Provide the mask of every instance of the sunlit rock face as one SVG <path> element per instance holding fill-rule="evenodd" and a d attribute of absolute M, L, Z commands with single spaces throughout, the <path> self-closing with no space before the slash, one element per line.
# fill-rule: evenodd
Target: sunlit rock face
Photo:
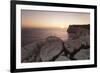
<path fill-rule="evenodd" d="M 80 53 L 81 50 L 84 49 L 89 49 L 90 47 L 90 25 L 89 24 L 87 25 L 70 25 L 67 31 L 69 36 L 67 41 L 64 42 L 64 46 L 66 50 L 70 53 L 70 59 L 80 59 L 82 58 L 83 59 L 88 59 L 89 58 L 89 54 L 86 54 L 85 53 L 86 52 Z M 83 55 L 83 54 L 84 53 L 84 54 L 86 56 L 82 57 Z M 74 57 L 74 56 L 76 53 L 77 55 Z M 89 53 L 91 51 L 87 52 Z M 77 56 L 81 57 L 79 58 L 77 58 L 79 57 Z"/>

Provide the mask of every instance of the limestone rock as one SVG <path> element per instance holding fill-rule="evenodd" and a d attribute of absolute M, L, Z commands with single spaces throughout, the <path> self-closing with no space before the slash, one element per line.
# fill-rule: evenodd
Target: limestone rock
<path fill-rule="evenodd" d="M 40 51 L 40 48 L 43 43 L 42 44 L 39 40 L 39 42 L 32 43 L 25 46 L 21 48 L 21 61 L 24 62 L 29 62 L 32 61 L 30 62 L 34 61 L 32 62 L 36 61 L 36 58 Z"/>
<path fill-rule="evenodd" d="M 58 61 L 66 61 L 70 60 L 68 57 L 64 56 L 60 56 L 55 60 Z"/>
<path fill-rule="evenodd" d="M 85 60 L 90 58 L 90 50 L 88 49 L 84 49 L 80 50 L 77 54 L 75 54 L 74 58 L 80 60 Z"/>
<path fill-rule="evenodd" d="M 81 41 L 83 45 L 88 46 L 86 45 L 90 46 L 90 35 L 85 35 L 87 36 L 82 36 L 79 38 Z"/>
<path fill-rule="evenodd" d="M 81 45 L 81 41 L 78 39 L 74 39 L 76 40 L 69 40 L 64 43 L 65 49 L 70 53 L 72 53 L 76 50 L 80 49 Z"/>
<path fill-rule="evenodd" d="M 40 52 L 40 56 L 43 62 L 44 61 L 48 61 L 52 60 L 55 56 L 59 55 L 63 49 L 63 41 L 57 37 L 53 36 L 51 36 L 47 38 L 45 44 L 41 49 Z"/>
<path fill-rule="evenodd" d="M 85 48 L 83 49 L 88 48 L 89 48 L 90 44 L 90 25 L 70 25 L 67 31 L 69 36 L 68 35 L 68 40 L 65 42 L 64 43 L 65 49 L 69 51 L 69 53 L 72 53 L 79 49 Z"/>
<path fill-rule="evenodd" d="M 90 34 L 90 25 L 70 25 L 67 31 L 69 35 L 69 39 L 77 39 L 82 36 L 83 37 Z"/>

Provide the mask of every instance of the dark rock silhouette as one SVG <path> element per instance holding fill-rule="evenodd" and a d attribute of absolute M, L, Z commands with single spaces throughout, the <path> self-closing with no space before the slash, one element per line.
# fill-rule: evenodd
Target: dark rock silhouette
<path fill-rule="evenodd" d="M 76 39 L 81 37 L 82 35 L 82 37 L 86 36 L 90 34 L 90 25 L 69 25 L 69 27 L 67 31 L 69 36 L 69 39 Z"/>

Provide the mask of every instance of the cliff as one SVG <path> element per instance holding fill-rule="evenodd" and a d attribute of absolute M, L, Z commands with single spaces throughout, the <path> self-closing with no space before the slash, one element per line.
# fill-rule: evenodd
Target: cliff
<path fill-rule="evenodd" d="M 68 35 L 68 40 L 65 42 L 64 43 L 65 50 L 69 52 L 70 54 L 70 59 L 84 59 L 82 60 L 86 59 L 89 59 L 90 53 L 90 49 L 89 51 L 90 45 L 90 25 L 88 24 L 86 25 L 70 25 L 67 31 L 69 36 Z"/>
<path fill-rule="evenodd" d="M 90 30 L 90 24 L 86 24 L 88 25 L 69 25 L 69 27 L 67 31 L 68 32 L 70 33 L 71 32 L 75 30 L 76 32 L 75 28 L 76 29 L 80 28 Z"/>
<path fill-rule="evenodd" d="M 69 27 L 67 31 L 69 36 L 69 39 L 74 39 L 78 38 L 82 36 L 83 37 L 89 35 L 90 35 L 90 25 L 88 24 L 86 25 L 69 25 Z"/>

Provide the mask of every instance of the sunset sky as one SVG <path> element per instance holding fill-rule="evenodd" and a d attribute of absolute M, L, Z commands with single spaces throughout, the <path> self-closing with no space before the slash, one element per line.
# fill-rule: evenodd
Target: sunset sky
<path fill-rule="evenodd" d="M 24 27 L 27 28 L 64 28 L 68 27 L 69 24 L 90 24 L 90 14 L 88 13 L 77 13 L 67 12 L 63 12 L 49 11 L 43 11 L 29 10 L 21 10 L 21 24 L 24 29 Z"/>

